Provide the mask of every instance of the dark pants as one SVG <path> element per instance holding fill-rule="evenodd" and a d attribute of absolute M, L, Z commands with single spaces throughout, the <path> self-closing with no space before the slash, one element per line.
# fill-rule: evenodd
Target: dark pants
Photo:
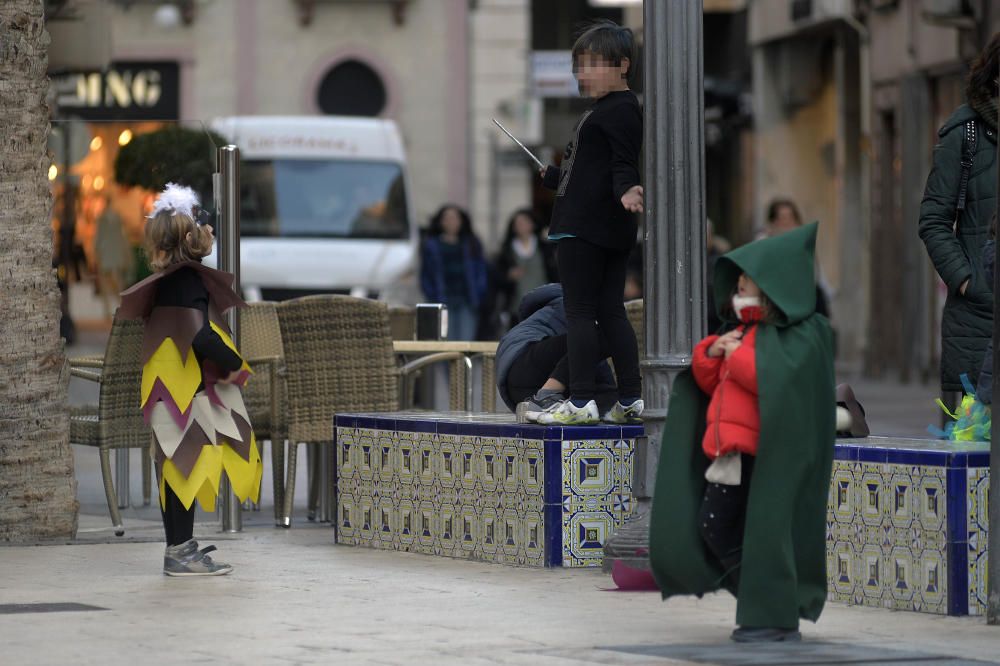
<path fill-rule="evenodd" d="M 570 377 L 567 350 L 567 337 L 565 334 L 551 337 L 529 344 L 514 361 L 508 373 L 507 382 L 508 394 L 515 404 L 532 397 L 544 384 L 550 378 L 555 379 L 564 385 L 569 387 Z M 598 383 L 596 399 L 602 412 L 610 409 L 617 397 L 616 387 Z"/>
<path fill-rule="evenodd" d="M 727 572 L 736 577 L 736 569 L 741 561 L 747 502 L 754 461 L 754 456 L 742 455 L 742 473 L 740 486 L 731 486 L 707 482 L 699 516 L 700 531 L 703 540 Z"/>
<path fill-rule="evenodd" d="M 161 510 L 165 532 L 167 546 L 174 546 L 184 543 L 193 538 L 193 527 L 195 515 L 194 505 L 189 509 L 185 509 L 182 503 L 167 483 L 165 490 L 166 504 Z"/>
<path fill-rule="evenodd" d="M 596 394 L 596 366 L 601 357 L 601 334 L 605 337 L 617 376 L 619 397 L 626 399 L 638 398 L 641 394 L 641 385 L 636 337 L 626 314 L 623 297 L 629 251 L 604 248 L 578 238 L 566 238 L 559 241 L 557 247 L 557 263 L 564 294 L 564 304 L 568 327 L 568 348 L 571 398 L 582 400 L 593 399 Z"/>

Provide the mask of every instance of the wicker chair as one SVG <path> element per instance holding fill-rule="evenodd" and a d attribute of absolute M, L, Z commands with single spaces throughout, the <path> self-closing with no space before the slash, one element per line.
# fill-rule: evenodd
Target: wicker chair
<path fill-rule="evenodd" d="M 319 463 L 309 466 L 309 514 L 315 511 L 323 480 L 320 469 L 325 463 L 324 447 L 333 440 L 333 416 L 340 411 L 394 411 L 399 405 L 398 373 L 392 347 L 387 305 L 378 302 L 342 296 L 306 296 L 282 303 L 277 307 L 286 356 L 287 415 L 289 444 L 285 490 L 284 523 L 290 525 L 293 504 L 298 443 L 306 443 Z"/>
<path fill-rule="evenodd" d="M 75 444 L 98 447 L 104 487 L 115 534 L 121 537 L 124 531 L 111 471 L 110 450 L 135 448 L 143 451 L 143 495 L 148 504 L 151 487 L 150 456 L 151 432 L 143 420 L 141 408 L 141 382 L 143 325 L 141 321 L 114 321 L 103 359 L 71 359 L 71 375 L 100 383 L 99 401 L 97 405 L 71 408 L 70 441 Z"/>
<path fill-rule="evenodd" d="M 275 522 L 280 524 L 283 513 L 284 465 L 284 438 L 285 422 L 282 402 L 284 398 L 283 378 L 284 350 L 276 304 L 272 302 L 255 302 L 240 310 L 241 351 L 254 371 L 244 390 L 244 399 L 258 443 L 268 439 L 271 443 Z"/>
<path fill-rule="evenodd" d="M 327 476 L 330 472 L 329 456 L 333 435 L 333 418 L 336 413 L 356 411 L 369 412 L 393 411 L 399 408 L 402 389 L 400 379 L 425 366 L 438 361 L 463 362 L 465 356 L 455 353 L 443 353 L 426 356 L 398 368 L 393 349 L 388 306 L 381 302 L 338 295 L 318 295 L 304 297 L 280 303 L 277 308 L 285 354 L 287 400 L 286 405 L 288 447 L 283 520 L 285 526 L 290 526 L 294 497 L 298 442 L 308 444 L 315 462 L 310 469 L 309 510 L 312 515 L 318 506 L 321 495 L 329 491 Z M 330 513 L 331 497 L 322 500 L 324 512 Z"/>

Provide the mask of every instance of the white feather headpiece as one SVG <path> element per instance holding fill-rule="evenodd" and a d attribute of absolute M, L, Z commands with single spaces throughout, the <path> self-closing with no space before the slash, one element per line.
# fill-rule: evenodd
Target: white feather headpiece
<path fill-rule="evenodd" d="M 193 209 L 200 205 L 200 200 L 192 188 L 172 183 L 168 183 L 162 193 L 158 196 L 148 217 L 152 218 L 161 212 L 168 211 L 174 214 L 183 214 L 193 218 Z"/>

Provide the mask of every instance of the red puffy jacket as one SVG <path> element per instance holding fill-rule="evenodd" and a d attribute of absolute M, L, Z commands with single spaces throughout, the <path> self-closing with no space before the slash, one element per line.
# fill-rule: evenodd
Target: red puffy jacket
<path fill-rule="evenodd" d="M 695 348 L 692 361 L 693 375 L 700 388 L 711 397 L 707 414 L 707 428 L 703 441 L 703 450 L 710 459 L 735 451 L 756 456 L 759 438 L 760 423 L 755 352 L 756 326 L 740 326 L 744 333 L 741 346 L 734 351 L 728 360 L 723 356 L 712 358 L 708 356 L 708 350 L 720 336 L 713 335 L 702 340 Z"/>

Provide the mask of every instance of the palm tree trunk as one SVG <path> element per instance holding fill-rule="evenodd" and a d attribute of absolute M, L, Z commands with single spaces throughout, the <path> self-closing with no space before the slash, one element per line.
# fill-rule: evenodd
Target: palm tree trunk
<path fill-rule="evenodd" d="M 68 376 L 63 341 L 59 336 L 60 300 L 52 265 L 51 195 L 47 181 L 49 112 L 46 102 L 49 35 L 45 28 L 43 0 L 3 0 L 0 4 L 0 541 L 18 541 L 75 536 L 78 510 L 72 451 L 69 445 L 67 393 Z"/>

